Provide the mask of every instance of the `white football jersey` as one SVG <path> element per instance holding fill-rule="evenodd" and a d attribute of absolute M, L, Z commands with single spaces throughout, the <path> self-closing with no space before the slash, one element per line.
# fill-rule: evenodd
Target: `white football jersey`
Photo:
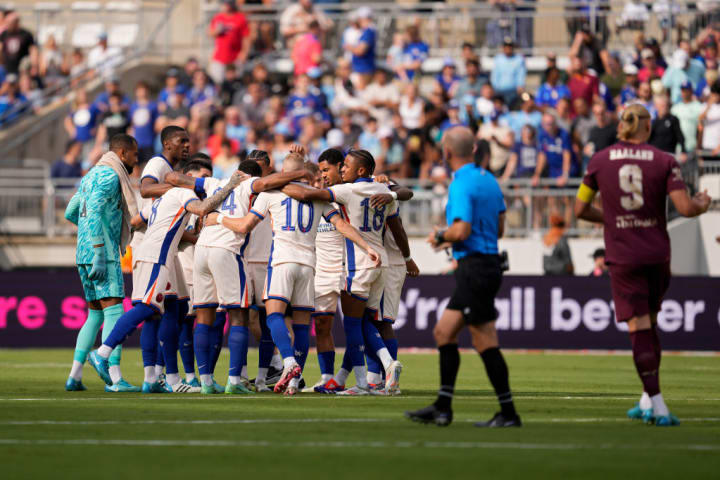
<path fill-rule="evenodd" d="M 178 258 L 182 266 L 185 279 L 187 284 L 191 285 L 193 280 L 193 276 L 194 254 L 195 244 L 189 242 L 185 242 L 181 240 L 178 247 Z M 197 223 L 198 217 L 190 213 L 188 222 L 184 230 L 192 232 L 194 231 Z"/>
<path fill-rule="evenodd" d="M 334 225 L 321 217 L 318 227 L 316 239 L 316 270 L 330 273 L 341 272 L 345 270 L 344 262 L 345 250 L 345 237 L 338 231 Z M 332 203 L 333 208 L 340 210 L 337 204 Z"/>
<path fill-rule="evenodd" d="M 173 259 L 177 255 L 179 242 L 183 232 L 189 220 L 190 214 L 184 209 L 191 201 L 200 201 L 193 190 L 175 187 L 171 189 L 161 197 L 157 199 L 148 207 L 143 208 L 141 215 L 147 222 L 148 228 L 135 256 L 137 260 L 166 265 L 168 258 Z"/>
<path fill-rule="evenodd" d="M 225 248 L 237 255 L 243 254 L 246 243 L 246 235 L 232 231 L 219 225 L 203 227 L 196 246 L 201 246 Z M 242 218 L 248 213 L 252 197 L 255 193 L 252 188 L 253 183 L 258 177 L 252 177 L 242 182 L 227 196 L 216 210 L 230 218 Z M 212 178 L 205 178 L 204 189 L 208 197 L 213 195 L 227 184 L 229 180 L 220 180 Z"/>
<path fill-rule="evenodd" d="M 273 237 L 271 218 L 267 217 L 255 227 L 249 235 L 248 245 L 245 250 L 244 257 L 248 263 L 259 263 L 268 264 Z"/>
<path fill-rule="evenodd" d="M 169 161 L 161 154 L 150 159 L 143 170 L 140 181 L 146 177 L 154 179 L 160 184 L 164 183 L 166 175 L 174 170 Z M 134 232 L 131 243 L 131 247 L 136 251 L 142 243 L 145 233 L 145 229 Z M 138 205 L 140 211 L 151 206 L 155 199 L 149 198 L 140 198 Z M 134 256 L 137 260 L 137 253 L 134 253 Z"/>
<path fill-rule="evenodd" d="M 406 264 L 402 253 L 397 245 L 397 243 L 389 227 L 388 228 L 386 224 L 384 235 L 384 244 L 388 258 L 388 266 L 405 266 Z M 396 214 L 399 215 L 399 206 Z"/>
<path fill-rule="evenodd" d="M 383 235 L 387 218 L 397 215 L 398 202 L 394 201 L 377 209 L 370 206 L 370 197 L 375 194 L 382 193 L 391 193 L 386 185 L 375 182 L 369 178 L 359 178 L 353 183 L 338 184 L 328 188 L 332 195 L 335 202 L 339 204 L 341 213 L 344 219 L 357 229 L 370 246 L 381 256 L 382 266 L 389 266 L 388 257 L 383 244 Z M 351 242 L 346 239 L 346 265 L 348 271 L 370 268 L 374 268 L 374 264 L 365 251 L 357 247 Z"/>
<path fill-rule="evenodd" d="M 315 248 L 318 223 L 323 216 L 328 220 L 339 212 L 328 203 L 320 201 L 306 202 L 300 202 L 279 191 L 262 192 L 257 198 L 252 208 L 251 212 L 263 219 L 269 214 L 272 220 L 273 239 L 270 255 L 269 266 L 274 266 L 284 263 L 296 263 L 305 265 L 315 268 L 316 262 Z"/>

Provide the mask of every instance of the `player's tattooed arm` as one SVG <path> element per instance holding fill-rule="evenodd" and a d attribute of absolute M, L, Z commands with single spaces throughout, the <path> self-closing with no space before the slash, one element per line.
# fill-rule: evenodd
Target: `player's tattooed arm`
<path fill-rule="evenodd" d="M 330 202 L 334 200 L 329 190 L 325 189 L 319 189 L 290 184 L 287 184 L 282 190 L 282 192 L 294 199 L 300 201 L 312 201 L 314 200 Z"/>
<path fill-rule="evenodd" d="M 231 177 L 227 184 L 215 194 L 201 201 L 193 201 L 186 206 L 187 211 L 201 217 L 205 216 L 217 208 L 228 195 L 245 179 L 249 178 L 247 174 L 245 174 L 237 170 Z"/>
<path fill-rule="evenodd" d="M 140 187 L 140 193 L 142 198 L 159 198 L 172 188 L 174 186 L 166 183 L 162 184 L 158 183 L 154 178 L 147 177 L 142 179 Z M 173 174 L 171 172 L 168 176 Z"/>
<path fill-rule="evenodd" d="M 381 267 L 381 257 L 365 240 L 360 234 L 355 227 L 338 216 L 340 215 L 334 215 L 330 218 L 330 222 L 335 226 L 336 230 L 342 234 L 346 238 L 350 240 L 364 250 L 375 264 L 375 267 Z"/>
<path fill-rule="evenodd" d="M 387 219 L 386 222 L 397 245 L 406 260 L 406 266 L 408 275 L 414 277 L 419 275 L 419 269 L 414 261 L 411 257 L 411 253 L 407 236 L 400 217 L 396 215 Z"/>
<path fill-rule="evenodd" d="M 165 180 L 166 183 L 176 187 L 191 189 L 194 189 L 196 184 L 196 178 L 194 177 L 177 172 L 171 172 L 166 175 Z"/>

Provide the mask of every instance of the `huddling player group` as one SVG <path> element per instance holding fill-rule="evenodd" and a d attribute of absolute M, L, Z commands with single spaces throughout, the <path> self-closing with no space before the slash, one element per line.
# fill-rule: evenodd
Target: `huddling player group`
<path fill-rule="evenodd" d="M 398 344 L 392 328 L 406 275 L 418 275 L 400 219 L 398 202 L 410 199 L 412 192 L 373 175 L 375 161 L 367 151 L 326 149 L 314 163 L 307 161 L 301 147 L 294 147 L 282 163 L 282 172 L 272 173 L 268 153 L 254 150 L 229 180 L 213 179 L 210 158 L 201 153 L 190 156 L 188 132 L 178 127 L 168 127 L 160 134 L 164 153 L 151 159 L 142 171 L 138 213 L 131 216 L 133 264 L 133 308 L 123 314 L 118 306 L 92 310 L 93 301 L 116 294 L 102 291 L 123 289 L 117 265 L 107 260 L 103 243 L 113 245 L 108 226 L 88 240 L 82 230 L 92 228 L 87 207 L 92 193 L 100 183 L 86 176 L 65 215 L 79 225 L 78 267 L 92 315 L 106 315 L 102 346 L 88 354 L 79 340 L 66 390 L 83 390 L 82 369 L 86 357 L 112 392 L 238 394 L 271 391 L 293 396 L 302 391 L 348 395 L 398 395 L 402 365 L 397 359 Z M 132 386 L 123 379 L 119 364 L 119 347 L 140 324 L 144 379 L 142 387 Z M 321 380 L 305 389 L 302 373 L 309 353 L 311 320 L 314 324 Z M 335 372 L 335 348 L 331 329 L 340 300 L 346 347 L 341 367 Z M 215 382 L 214 373 L 226 330 L 230 356 L 227 385 L 223 388 Z M 260 346 L 256 379 L 249 380 L 247 358 L 250 334 Z M 128 168 L 132 136 L 110 147 Z M 128 216 L 128 208 L 108 198 L 105 215 Z M 87 243 L 89 261 L 80 259 L 82 241 Z M 346 389 L 349 373 L 355 373 L 356 386 Z M 119 318 L 109 323 L 106 314 L 113 308 Z M 178 351 L 185 371 L 185 379 L 179 375 Z"/>

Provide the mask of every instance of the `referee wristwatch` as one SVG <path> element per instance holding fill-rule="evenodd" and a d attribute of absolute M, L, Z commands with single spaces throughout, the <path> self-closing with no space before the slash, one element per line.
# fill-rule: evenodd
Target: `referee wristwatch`
<path fill-rule="evenodd" d="M 435 233 L 435 239 L 437 244 L 439 245 L 448 241 L 444 239 L 444 232 L 445 234 L 446 230 L 440 230 Z"/>

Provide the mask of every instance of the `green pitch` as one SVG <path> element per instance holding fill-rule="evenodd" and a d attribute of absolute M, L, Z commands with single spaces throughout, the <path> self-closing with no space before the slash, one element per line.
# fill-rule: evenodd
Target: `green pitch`
<path fill-rule="evenodd" d="M 661 381 L 668 406 L 683 422 L 680 427 L 663 429 L 626 420 L 625 411 L 639 399 L 640 387 L 630 356 L 506 354 L 517 407 L 525 425 L 522 429 L 479 430 L 470 421 L 489 418 L 498 408 L 478 356 L 464 353 L 454 406 L 455 422 L 448 428 L 418 425 L 403 419 L 402 411 L 422 407 L 433 401 L 437 382 L 437 356 L 403 354 L 402 397 L 344 398 L 306 394 L 291 399 L 276 395 L 233 396 L 106 394 L 92 367 L 86 366 L 84 381 L 89 391 L 68 393 L 63 390 L 72 355 L 71 350 L 0 350 L 0 460 L 2 479 L 29 478 L 138 478 L 273 478 L 528 478 L 673 478 L 718 478 L 720 467 L 720 357 L 663 356 Z M 138 386 L 142 380 L 139 351 L 125 350 L 123 364 L 126 379 Z M 305 377 L 313 383 L 319 377 L 315 356 L 311 355 Z M 217 368 L 219 382 L 224 384 L 228 356 L 225 351 Z M 249 365 L 256 365 L 256 352 L 251 352 Z"/>

